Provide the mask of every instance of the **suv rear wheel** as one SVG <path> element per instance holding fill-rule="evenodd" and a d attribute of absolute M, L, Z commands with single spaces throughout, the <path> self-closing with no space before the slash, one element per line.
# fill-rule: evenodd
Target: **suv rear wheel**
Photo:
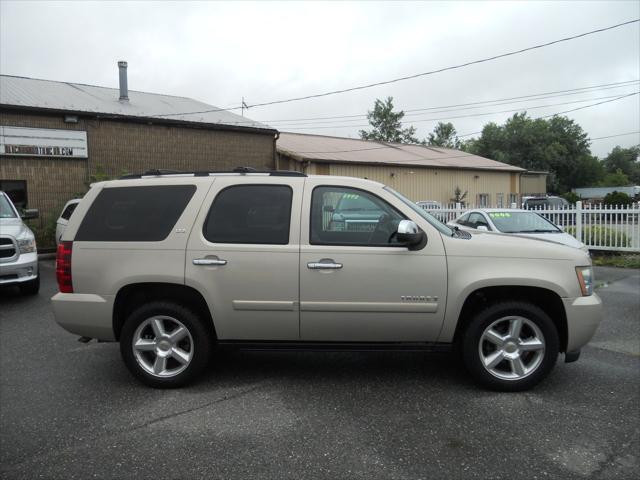
<path fill-rule="evenodd" d="M 206 366 L 212 351 L 212 337 L 199 317 L 189 309 L 181 305 L 167 302 L 153 302 L 142 306 L 131 313 L 124 324 L 120 338 L 120 349 L 124 362 L 132 374 L 147 385 L 158 388 L 172 388 L 181 386 L 193 380 Z"/>
<path fill-rule="evenodd" d="M 495 304 L 476 315 L 468 325 L 462 337 L 462 352 L 464 363 L 476 381 L 484 386 L 495 390 L 508 391 L 519 391 L 529 389 L 546 377 L 556 363 L 559 349 L 559 338 L 555 325 L 546 313 L 534 305 L 524 302 L 505 302 Z"/>

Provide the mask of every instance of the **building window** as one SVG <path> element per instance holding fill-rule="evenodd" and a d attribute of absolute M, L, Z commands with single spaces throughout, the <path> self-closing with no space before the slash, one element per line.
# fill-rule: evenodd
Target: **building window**
<path fill-rule="evenodd" d="M 0 190 L 5 192 L 19 211 L 24 210 L 28 206 L 27 185 L 25 180 L 0 180 Z"/>
<path fill-rule="evenodd" d="M 504 206 L 504 194 L 502 193 L 497 193 L 496 196 L 496 207 L 499 208 L 503 208 Z"/>
<path fill-rule="evenodd" d="M 510 193 L 509 196 L 509 206 L 516 204 L 517 207 L 518 199 L 518 194 L 516 193 Z"/>
<path fill-rule="evenodd" d="M 482 193 L 477 195 L 477 206 L 480 207 L 486 207 L 490 206 L 490 195 L 486 193 Z"/>

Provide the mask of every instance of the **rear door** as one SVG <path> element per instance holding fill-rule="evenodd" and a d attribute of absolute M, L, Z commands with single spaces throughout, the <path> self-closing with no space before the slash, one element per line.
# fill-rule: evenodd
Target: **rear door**
<path fill-rule="evenodd" d="M 222 340 L 297 340 L 299 336 L 299 293 L 298 282 L 300 209 L 305 178 L 230 175 L 217 177 L 205 201 L 189 238 L 185 270 L 186 284 L 202 292 L 211 310 L 218 338 Z"/>

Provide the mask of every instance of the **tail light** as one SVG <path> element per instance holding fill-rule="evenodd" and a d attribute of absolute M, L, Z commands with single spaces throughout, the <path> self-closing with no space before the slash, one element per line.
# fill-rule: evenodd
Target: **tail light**
<path fill-rule="evenodd" d="M 66 242 L 61 242 L 57 249 L 56 266 L 56 277 L 60 293 L 73 293 L 72 274 L 71 263 L 73 242 L 65 241 Z"/>

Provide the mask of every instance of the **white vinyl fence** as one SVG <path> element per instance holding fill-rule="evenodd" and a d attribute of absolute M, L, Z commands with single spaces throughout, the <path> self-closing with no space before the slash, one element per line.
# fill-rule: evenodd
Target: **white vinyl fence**
<path fill-rule="evenodd" d="M 578 201 L 575 206 L 565 208 L 551 207 L 541 207 L 533 210 L 583 242 L 589 249 L 631 252 L 640 252 L 640 204 L 636 203 L 628 206 L 584 205 Z M 445 223 L 456 218 L 465 212 L 474 208 L 492 208 L 487 206 L 475 207 L 458 203 L 437 209 L 427 208 L 424 209 Z M 514 203 L 511 208 L 516 208 Z"/>

